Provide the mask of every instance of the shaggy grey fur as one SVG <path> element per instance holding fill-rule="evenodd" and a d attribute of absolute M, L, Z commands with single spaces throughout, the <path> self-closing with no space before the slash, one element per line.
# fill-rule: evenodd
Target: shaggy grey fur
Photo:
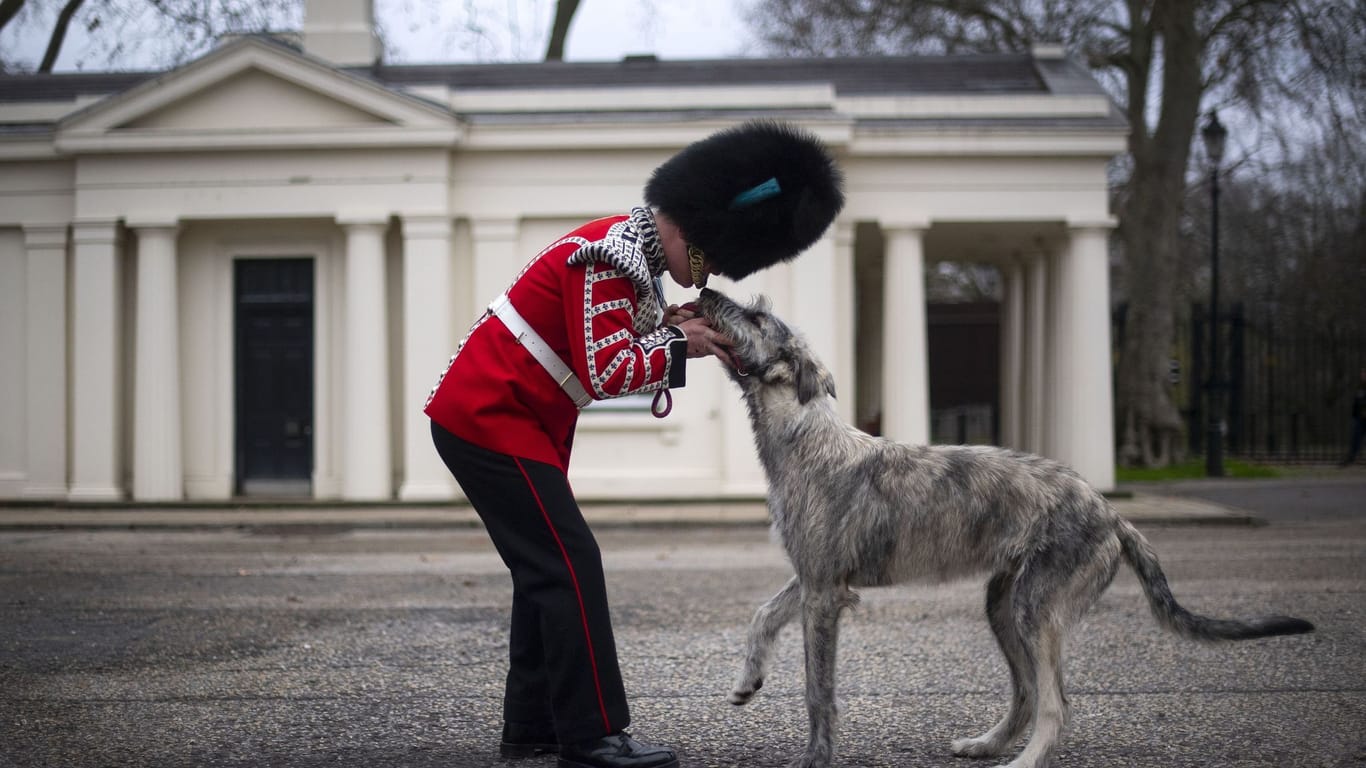
<path fill-rule="evenodd" d="M 1176 603 L 1147 540 L 1072 470 L 1051 460 L 994 447 L 906 445 L 868 435 L 844 423 L 833 409 L 833 377 L 811 354 L 802 338 L 770 312 L 765 299 L 743 307 L 714 290 L 704 290 L 697 305 L 714 327 L 734 340 L 732 378 L 741 387 L 769 488 L 771 519 L 795 570 L 795 577 L 756 612 L 750 628 L 743 670 L 729 701 L 746 704 L 761 686 L 774 640 L 783 626 L 800 615 L 804 635 L 809 738 L 805 753 L 791 765 L 806 768 L 830 766 L 834 755 L 836 647 L 840 612 L 858 601 L 851 587 L 886 585 L 913 580 L 932 582 L 987 572 L 986 616 L 1010 668 L 1013 694 L 1006 717 L 982 735 L 953 742 L 952 751 L 959 756 L 990 757 L 1009 752 L 1032 725 L 1032 736 L 1009 768 L 1040 768 L 1050 761 L 1068 717 L 1068 703 L 1063 691 L 1061 653 L 1064 635 L 1109 585 L 1122 560 L 1135 569 L 1158 623 L 1182 636 L 1207 642 L 1313 631 L 1311 623 L 1279 615 L 1248 621 L 1218 620 L 1192 614 Z"/>

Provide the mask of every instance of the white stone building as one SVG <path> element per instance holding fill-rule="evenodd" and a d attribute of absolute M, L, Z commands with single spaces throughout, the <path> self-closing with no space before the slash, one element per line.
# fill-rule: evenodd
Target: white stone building
<path fill-rule="evenodd" d="M 797 121 L 829 143 L 847 175 L 848 204 L 825 238 L 794 262 L 720 288 L 740 296 L 765 292 L 835 371 L 847 418 L 880 418 L 883 434 L 915 442 L 929 439 L 929 408 L 924 269 L 934 261 L 988 262 L 1002 270 L 1000 442 L 1065 461 L 1102 489 L 1114 486 L 1107 245 L 1107 162 L 1124 148 L 1125 124 L 1096 83 L 1059 53 L 933 58 L 785 59 L 399 66 L 379 64 L 366 3 L 312 3 L 298 41 L 239 38 L 178 69 L 162 73 L 2 76 L 0 85 L 0 499 L 111 500 L 210 500 L 261 494 L 352 500 L 456 498 L 458 493 L 431 446 L 421 406 L 466 326 L 540 247 L 584 220 L 629 210 L 654 167 L 687 143 L 750 117 Z M 571 478 L 581 498 L 720 498 L 760 496 L 764 489 L 740 398 L 713 361 L 693 361 L 671 417 L 657 421 L 639 401 L 595 405 L 581 416 Z"/>

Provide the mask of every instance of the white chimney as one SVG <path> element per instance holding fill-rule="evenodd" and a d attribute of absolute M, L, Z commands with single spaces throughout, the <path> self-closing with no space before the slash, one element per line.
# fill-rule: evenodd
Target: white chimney
<path fill-rule="evenodd" d="M 369 66 L 381 58 L 382 46 L 375 32 L 373 0 L 305 0 L 303 31 L 303 48 L 306 53 L 319 57 L 339 66 Z"/>

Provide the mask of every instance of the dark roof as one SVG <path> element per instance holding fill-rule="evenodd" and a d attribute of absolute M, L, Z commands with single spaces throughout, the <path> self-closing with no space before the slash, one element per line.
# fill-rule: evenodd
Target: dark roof
<path fill-rule="evenodd" d="M 396 90 L 420 86 L 446 86 L 454 91 L 636 87 L 829 84 L 840 95 L 915 95 L 938 94 L 1064 95 L 1105 93 L 1091 75 L 1075 61 L 1063 58 L 1037 57 L 1027 54 L 976 54 L 972 55 L 678 60 L 659 60 L 652 56 L 633 56 L 616 62 L 536 62 L 532 63 L 383 65 L 340 68 L 347 74 Z M 72 73 L 33 75 L 0 75 L 0 102 L 68 101 L 81 97 L 101 97 L 123 92 L 167 72 L 127 72 L 123 73 Z M 604 118 L 592 110 L 573 110 L 569 112 L 461 114 L 467 121 L 535 123 L 570 118 L 582 123 Z M 1125 123 L 1113 105 L 1106 117 L 1021 118 L 1012 122 L 1037 128 L 1112 129 Z M 950 123 L 1004 125 L 1007 118 L 974 118 L 965 116 Z M 637 115 L 635 119 L 648 122 L 661 116 L 658 110 Z M 710 115 L 717 110 L 683 110 L 694 117 Z M 296 54 L 298 50 L 273 39 L 263 39 L 266 44 L 284 46 Z M 891 124 L 885 119 L 868 117 L 861 122 Z M 33 130 L 38 126 L 10 126 L 8 131 Z M 726 116 L 736 117 L 736 110 L 721 110 Z M 789 117 L 799 117 L 803 110 L 790 111 Z M 925 127 L 931 125 L 920 118 L 915 124 Z M 624 113 L 614 111 L 612 119 L 620 119 Z M 677 119 L 678 110 L 665 110 Z M 829 114 L 819 110 L 808 117 Z"/>
<path fill-rule="evenodd" d="M 831 83 L 840 94 L 910 93 L 1047 93 L 1049 89 L 1029 55 L 1006 54 L 938 57 L 876 57 L 685 60 L 658 60 L 652 57 L 630 57 L 618 62 L 552 62 L 489 64 L 388 65 L 346 68 L 346 72 L 389 86 L 445 85 L 455 89 L 506 89 L 667 86 L 697 86 Z M 0 102 L 56 101 L 121 92 L 165 73 L 157 72 L 0 75 Z"/>
<path fill-rule="evenodd" d="M 1037 93 L 1049 91 L 1029 55 L 1004 54 L 940 57 L 886 57 L 660 60 L 650 57 L 632 57 L 616 62 L 550 62 L 502 64 L 432 65 L 386 65 L 370 68 L 352 68 L 347 71 L 393 86 L 444 85 L 457 89 L 488 89 L 662 86 L 693 86 L 831 83 L 841 94 L 910 93 Z"/>
<path fill-rule="evenodd" d="M 147 80 L 164 74 L 160 72 L 122 72 L 118 73 L 76 73 L 0 75 L 0 102 L 67 101 L 83 96 L 103 96 L 127 90 Z"/>

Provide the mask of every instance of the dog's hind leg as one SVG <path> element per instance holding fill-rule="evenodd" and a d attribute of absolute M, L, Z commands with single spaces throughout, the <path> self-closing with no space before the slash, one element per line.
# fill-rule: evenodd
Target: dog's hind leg
<path fill-rule="evenodd" d="M 1062 651 L 1064 628 L 1057 622 L 1048 619 L 1039 628 L 1039 632 L 1032 643 L 1036 661 L 1035 678 L 1036 682 L 1033 732 L 1024 750 L 1007 768 L 1042 768 L 1051 764 L 1054 751 L 1069 718 L 1070 706 L 1063 691 L 1062 678 Z"/>
<path fill-rule="evenodd" d="M 791 764 L 789 768 L 828 768 L 833 762 L 836 721 L 835 678 L 840 611 L 856 602 L 856 597 L 843 586 L 818 591 L 804 590 L 801 598 L 806 678 L 805 697 L 809 721 L 808 745 L 803 755 Z"/>
<path fill-rule="evenodd" d="M 1011 598 L 1014 576 L 1008 573 L 998 573 L 988 582 L 986 594 L 986 613 L 997 642 L 1009 666 L 1012 685 L 1012 697 L 1008 711 L 1004 718 L 988 731 L 977 737 L 956 740 L 951 747 L 954 754 L 963 757 L 989 757 L 999 755 L 1011 748 L 1019 739 L 1028 725 L 1033 707 L 1035 684 L 1035 665 L 1031 654 L 1020 635 L 1013 616 Z"/>
<path fill-rule="evenodd" d="M 1049 765 L 1070 714 L 1070 706 L 1064 692 L 1062 651 L 1066 632 L 1095 602 L 1114 577 L 1120 554 L 1120 545 L 1114 536 L 1074 536 L 1039 553 L 1022 569 L 1011 598 L 1023 644 L 1034 661 L 1033 733 L 1024 750 L 1008 768 L 1042 768 Z"/>
<path fill-rule="evenodd" d="M 741 705 L 747 704 L 757 691 L 762 687 L 773 645 L 780 630 L 795 617 L 800 607 L 801 584 L 795 575 L 784 587 L 757 610 L 750 625 L 746 646 L 746 658 L 737 684 L 729 698 L 730 704 Z"/>

